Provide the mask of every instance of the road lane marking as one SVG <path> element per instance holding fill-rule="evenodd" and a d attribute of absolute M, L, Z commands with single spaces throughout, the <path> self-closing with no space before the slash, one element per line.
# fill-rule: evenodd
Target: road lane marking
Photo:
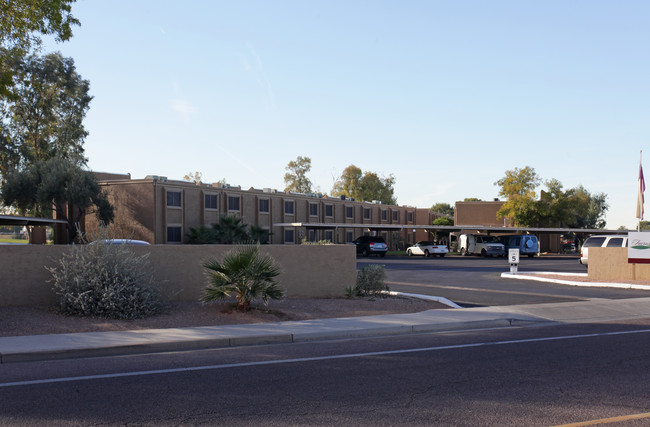
<path fill-rule="evenodd" d="M 566 295 L 561 295 L 544 293 L 530 292 L 507 290 L 486 289 L 478 288 L 464 287 L 429 284 L 420 284 L 403 282 L 388 281 L 384 282 L 389 285 L 429 288 L 436 288 L 452 290 L 470 291 L 487 293 L 510 294 L 532 296 L 550 297 L 557 298 L 582 301 L 583 300 L 588 300 L 588 298 Z"/>
<path fill-rule="evenodd" d="M 628 421 L 641 419 L 650 418 L 650 413 L 642 413 L 640 414 L 635 414 L 616 417 L 606 418 L 574 423 L 559 425 L 553 427 L 579 427 L 597 425 L 608 424 Z"/>
<path fill-rule="evenodd" d="M 597 333 L 564 336 L 548 337 L 475 343 L 408 349 L 379 351 L 375 352 L 356 353 L 288 359 L 283 359 L 253 362 L 232 363 L 228 364 L 154 370 L 80 376 L 21 381 L 0 383 L 0 388 L 80 381 L 165 374 L 246 367 L 308 362 L 330 360 L 367 357 L 414 353 L 485 347 L 531 343 L 556 341 L 589 338 L 626 335 L 650 333 L 650 329 Z"/>

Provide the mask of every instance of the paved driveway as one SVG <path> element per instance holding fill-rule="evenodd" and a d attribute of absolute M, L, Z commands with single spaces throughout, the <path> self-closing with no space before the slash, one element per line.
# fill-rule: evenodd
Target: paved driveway
<path fill-rule="evenodd" d="M 578 287 L 535 281 L 505 279 L 500 277 L 501 273 L 509 271 L 509 265 L 506 258 L 489 258 L 449 256 L 443 258 L 409 258 L 405 257 L 367 258 L 358 258 L 358 268 L 375 263 L 385 266 L 390 290 L 445 297 L 463 306 L 487 306 L 577 301 L 599 298 L 611 299 L 649 297 L 649 291 L 588 287 Z M 586 273 L 586 268 L 578 263 L 577 257 L 537 257 L 535 258 L 522 258 L 519 267 L 519 271 L 541 271 Z"/>

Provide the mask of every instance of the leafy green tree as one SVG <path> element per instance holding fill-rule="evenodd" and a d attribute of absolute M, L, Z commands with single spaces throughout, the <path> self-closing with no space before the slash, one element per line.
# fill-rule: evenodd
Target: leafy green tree
<path fill-rule="evenodd" d="M 363 176 L 360 182 L 360 191 L 358 195 L 358 199 L 364 201 L 369 201 L 378 200 L 386 204 L 394 205 L 398 202 L 394 196 L 394 188 L 395 178 L 391 175 L 388 177 L 379 177 L 376 173 L 370 172 L 366 172 Z"/>
<path fill-rule="evenodd" d="M 73 242 L 78 232 L 77 225 L 85 215 L 94 213 L 101 222 L 108 224 L 112 222 L 114 217 L 113 208 L 106 196 L 101 190 L 93 173 L 82 169 L 77 165 L 59 157 L 55 157 L 46 161 L 37 162 L 19 171 L 13 171 L 7 174 L 5 181 L 0 188 L 2 200 L 6 205 L 13 205 L 22 213 L 30 212 L 36 215 L 43 216 L 55 211 L 58 218 L 65 220 L 68 233 L 68 241 Z"/>
<path fill-rule="evenodd" d="M 464 198 L 463 202 L 469 202 L 482 201 L 482 199 L 473 197 L 468 197 L 470 198 Z"/>
<path fill-rule="evenodd" d="M 535 189 L 540 185 L 541 179 L 532 167 L 528 166 L 521 169 L 517 167 L 513 170 L 506 171 L 506 175 L 494 184 L 500 187 L 499 195 L 508 199 L 497 213 L 497 218 L 509 218 L 516 226 L 533 226 L 537 224 L 538 216 Z"/>
<path fill-rule="evenodd" d="M 63 58 L 59 52 L 41 57 L 33 55 L 27 58 L 18 57 L 14 58 L 12 64 L 15 69 L 20 70 L 21 80 L 12 87 L 18 97 L 3 104 L 5 114 L 2 118 L 0 133 L 2 148 L 0 152 L 0 174 L 5 175 L 9 170 L 56 157 L 65 158 L 78 165 L 85 164 L 83 144 L 87 133 L 82 123 L 92 98 L 89 94 L 89 82 L 77 74 L 72 58 Z"/>
<path fill-rule="evenodd" d="M 393 205 L 397 203 L 394 193 L 395 178 L 392 174 L 387 177 L 381 177 L 373 172 L 364 172 L 355 165 L 349 165 L 343 172 L 340 178 L 334 184 L 332 191 L 332 196 L 338 196 L 343 195 L 350 198 L 361 201 L 369 201 L 378 200 L 384 203 Z"/>
<path fill-rule="evenodd" d="M 453 226 L 455 221 L 451 218 L 446 216 L 442 216 L 433 220 L 432 225 L 449 226 Z"/>
<path fill-rule="evenodd" d="M 642 230 L 650 230 L 650 221 L 640 221 L 639 228 Z M 626 228 L 622 226 L 621 226 L 624 230 Z"/>
<path fill-rule="evenodd" d="M 237 308 L 242 311 L 248 311 L 253 300 L 261 298 L 265 304 L 271 299 L 282 299 L 285 291 L 279 287 L 275 278 L 280 275 L 280 268 L 269 254 L 261 254 L 257 245 L 251 245 L 238 248 L 225 254 L 222 261 L 215 259 L 209 260 L 203 264 L 208 271 L 210 284 L 205 288 L 203 302 L 211 302 L 228 298 L 234 294 L 237 302 Z"/>
<path fill-rule="evenodd" d="M 0 0 L 0 99 L 9 97 L 15 98 L 12 88 L 16 74 L 16 70 L 7 66 L 7 60 L 16 55 L 24 55 L 40 48 L 42 43 L 40 37 L 44 35 L 53 35 L 58 42 L 69 40 L 72 36 L 72 27 L 81 23 L 71 15 L 71 4 L 77 0 Z"/>
<path fill-rule="evenodd" d="M 355 165 L 351 165 L 344 169 L 339 179 L 334 184 L 332 191 L 332 196 L 345 196 L 348 198 L 356 198 L 360 192 L 360 182 L 363 175 L 363 171 Z"/>
<path fill-rule="evenodd" d="M 432 211 L 441 215 L 450 217 L 454 218 L 454 207 L 452 206 L 448 203 L 436 203 L 429 209 Z"/>
<path fill-rule="evenodd" d="M 287 172 L 284 177 L 285 186 L 285 191 L 290 191 L 300 193 L 312 193 L 312 184 L 307 175 L 311 168 L 311 159 L 307 157 L 298 156 L 295 161 L 290 161 L 286 167 Z"/>

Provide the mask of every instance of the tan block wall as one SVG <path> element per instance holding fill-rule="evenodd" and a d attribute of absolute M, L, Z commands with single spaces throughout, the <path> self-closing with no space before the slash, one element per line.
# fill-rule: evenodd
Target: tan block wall
<path fill-rule="evenodd" d="M 591 280 L 605 281 L 620 280 L 650 280 L 650 264 L 629 264 L 627 260 L 628 252 L 628 248 L 599 248 L 590 247 L 588 254 L 588 275 Z"/>
<path fill-rule="evenodd" d="M 345 288 L 354 285 L 356 278 L 356 262 L 355 247 L 350 245 L 263 245 L 262 251 L 270 254 L 280 265 L 283 273 L 279 278 L 280 285 L 287 291 L 287 296 L 298 297 L 339 297 L 344 295 Z M 55 297 L 50 282 L 51 274 L 44 268 L 55 266 L 56 262 L 69 247 L 60 245 L 48 246 L 35 246 L 1 245 L 0 250 L 0 306 L 55 304 Z M 228 245 L 153 245 L 131 247 L 136 254 L 148 253 L 154 269 L 155 278 L 161 287 L 164 301 L 190 301 L 199 299 L 207 282 L 202 262 L 213 257 L 219 258 L 233 247 Z"/>

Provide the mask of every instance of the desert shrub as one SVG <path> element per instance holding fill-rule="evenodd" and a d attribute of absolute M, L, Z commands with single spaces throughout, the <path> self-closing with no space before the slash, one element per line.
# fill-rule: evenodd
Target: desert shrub
<path fill-rule="evenodd" d="M 147 254 L 138 257 L 129 246 L 122 244 L 106 244 L 102 239 L 88 244 L 71 246 L 70 250 L 59 259 L 56 266 L 48 269 L 52 275 L 53 288 L 58 298 L 59 312 L 66 315 L 103 317 L 117 319 L 142 318 L 156 313 L 159 309 L 158 292 L 154 285 L 152 272 Z"/>
<path fill-rule="evenodd" d="M 203 264 L 207 271 L 209 284 L 205 289 L 203 301 L 210 302 L 227 298 L 234 294 L 237 301 L 237 308 L 242 311 L 248 311 L 251 303 L 254 299 L 261 298 L 265 304 L 270 299 L 282 299 L 285 291 L 279 287 L 275 279 L 280 273 L 280 268 L 269 254 L 260 254 L 258 245 L 246 245 L 235 249 L 226 253 L 221 261 L 216 259 L 208 260 Z"/>
<path fill-rule="evenodd" d="M 386 274 L 383 266 L 375 264 L 371 264 L 363 267 L 361 270 L 357 272 L 357 279 L 355 289 L 357 296 L 367 296 L 381 294 L 389 290 L 388 286 L 385 284 Z M 351 292 L 347 291 L 345 292 L 349 294 Z"/>

